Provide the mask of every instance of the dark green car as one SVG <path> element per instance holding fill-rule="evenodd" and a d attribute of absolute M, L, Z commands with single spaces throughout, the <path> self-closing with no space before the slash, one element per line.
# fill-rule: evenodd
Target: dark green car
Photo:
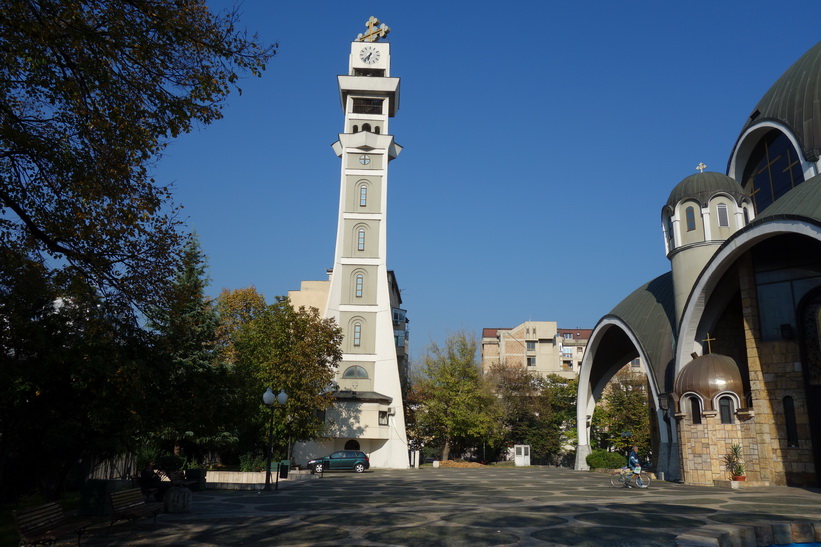
<path fill-rule="evenodd" d="M 358 473 L 362 473 L 369 468 L 369 458 L 361 451 L 344 450 L 335 452 L 322 458 L 314 459 L 310 460 L 307 464 L 312 473 L 322 473 L 327 471 L 346 470 L 352 470 Z"/>

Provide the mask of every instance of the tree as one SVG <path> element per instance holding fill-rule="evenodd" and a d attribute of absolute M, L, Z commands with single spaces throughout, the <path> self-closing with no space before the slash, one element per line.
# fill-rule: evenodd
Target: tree
<path fill-rule="evenodd" d="M 452 451 L 460 453 L 469 445 L 482 439 L 493 440 L 501 414 L 497 401 L 488 383 L 483 377 L 476 359 L 477 341 L 462 331 L 449 337 L 443 347 L 433 342 L 428 346 L 423 363 L 423 378 L 419 381 L 417 389 L 421 407 L 417 412 L 418 427 L 428 436 L 442 442 L 442 459 L 447 459 Z"/>
<path fill-rule="evenodd" d="M 257 441 L 265 439 L 270 410 L 262 404 L 261 397 L 265 388 L 270 387 L 276 392 L 283 388 L 288 395 L 288 401 L 278 416 L 288 418 L 275 421 L 274 434 L 283 443 L 313 439 L 322 433 L 325 424 L 317 415 L 332 404 L 332 395 L 328 388 L 331 384 L 341 357 L 342 333 L 334 320 L 320 317 L 316 308 L 294 310 L 288 297 L 277 297 L 276 302 L 260 310 L 256 306 L 255 291 L 237 295 L 220 295 L 223 302 L 230 301 L 251 303 L 250 307 L 239 306 L 241 310 L 249 311 L 247 323 L 234 323 L 232 337 L 236 358 L 235 373 L 242 383 L 238 404 L 244 408 L 247 416 L 256 415 L 258 419 L 247 434 Z M 232 321 L 243 314 L 229 317 Z"/>
<path fill-rule="evenodd" d="M 234 428 L 231 418 L 235 416 L 232 410 L 233 391 L 227 365 L 219 359 L 216 350 L 218 316 L 213 302 L 204 295 L 207 284 L 205 257 L 200 248 L 197 239 L 193 238 L 184 248 L 180 270 L 171 282 L 167 307 L 151 309 L 148 326 L 157 332 L 156 347 L 162 358 L 161 377 L 155 379 L 155 390 L 161 394 L 162 415 L 157 417 L 158 428 L 154 432 L 159 438 L 172 442 L 174 454 L 180 455 L 184 438 L 192 448 L 201 450 L 215 448 L 215 444 L 235 441 L 230 431 Z"/>
<path fill-rule="evenodd" d="M 236 29 L 237 12 L 218 17 L 209 13 L 204 0 L 6 0 L 0 20 L 0 212 L 0 240 L 5 245 L 19 245 L 32 253 L 68 262 L 85 275 L 102 295 L 142 307 L 163 301 L 165 286 L 155 281 L 172 276 L 184 237 L 169 187 L 159 184 L 150 176 L 149 168 L 160 156 L 170 138 L 191 130 L 195 124 L 208 124 L 221 117 L 221 105 L 243 71 L 259 77 L 277 47 L 265 47 Z"/>
<path fill-rule="evenodd" d="M 638 445 L 640 453 L 646 453 L 650 446 L 650 415 L 651 411 L 648 398 L 647 378 L 643 373 L 633 372 L 626 367 L 616 374 L 604 390 L 600 403 L 596 406 L 591 426 L 593 437 L 601 448 L 611 448 L 626 455 L 632 445 Z"/>
<path fill-rule="evenodd" d="M 114 313 L 89 285 L 70 268 L 53 272 L 20 249 L 0 247 L 0 470 L 0 494 L 23 494 L 36 487 L 48 499 L 56 498 L 70 471 L 77 463 L 117 454 L 127 448 L 133 435 L 150 425 L 150 408 L 156 405 L 149 388 L 157 361 L 146 334 L 132 322 Z"/>

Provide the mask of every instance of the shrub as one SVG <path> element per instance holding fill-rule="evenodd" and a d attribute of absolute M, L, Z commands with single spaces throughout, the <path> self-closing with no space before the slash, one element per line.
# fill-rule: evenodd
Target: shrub
<path fill-rule="evenodd" d="M 248 453 L 240 456 L 240 471 L 244 472 L 257 471 L 264 471 L 266 462 L 261 456 Z"/>
<path fill-rule="evenodd" d="M 594 469 L 598 468 L 603 469 L 615 469 L 620 468 L 627 464 L 625 456 L 617 453 L 604 450 L 596 450 L 586 456 L 586 461 L 590 468 Z"/>

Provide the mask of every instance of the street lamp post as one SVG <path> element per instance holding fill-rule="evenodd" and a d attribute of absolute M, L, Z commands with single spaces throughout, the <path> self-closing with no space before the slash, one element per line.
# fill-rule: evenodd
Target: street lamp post
<path fill-rule="evenodd" d="M 269 386 L 263 396 L 263 401 L 271 410 L 271 415 L 269 420 L 268 449 L 268 453 L 266 471 L 266 477 L 264 490 L 269 491 L 270 489 L 270 477 L 272 460 L 273 446 L 273 433 L 274 411 L 274 403 L 277 402 L 281 407 L 287 402 L 288 396 L 282 388 L 279 394 L 275 396 Z"/>

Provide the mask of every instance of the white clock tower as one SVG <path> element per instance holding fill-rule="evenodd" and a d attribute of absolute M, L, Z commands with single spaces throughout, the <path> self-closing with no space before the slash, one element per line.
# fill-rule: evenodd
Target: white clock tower
<path fill-rule="evenodd" d="M 337 371 L 334 407 L 326 411 L 329 438 L 306 448 L 317 457 L 320 451 L 361 450 L 368 455 L 372 466 L 378 468 L 407 468 L 409 464 L 402 395 L 397 349 L 400 331 L 403 356 L 406 320 L 393 273 L 387 269 L 387 217 L 388 165 L 402 150 L 389 131 L 389 121 L 399 108 L 399 79 L 390 76 L 390 43 L 377 41 L 390 31 L 372 16 L 366 24 L 368 31 L 351 44 L 348 74 L 338 76 L 339 92 L 344 115 L 344 128 L 333 148 L 341 162 L 340 198 L 334 264 L 330 277 L 325 316 L 335 318 L 345 335 L 342 344 L 343 358 Z M 394 330 L 401 321 L 401 331 Z"/>

